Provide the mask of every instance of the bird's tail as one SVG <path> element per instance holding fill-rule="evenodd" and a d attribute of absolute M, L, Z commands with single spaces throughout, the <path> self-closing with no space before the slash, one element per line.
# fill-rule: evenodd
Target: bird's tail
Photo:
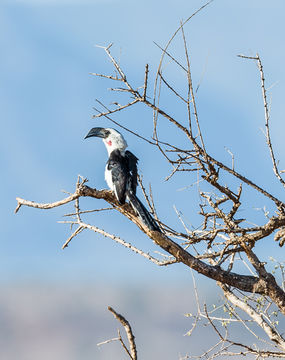
<path fill-rule="evenodd" d="M 153 231 L 157 231 L 161 232 L 160 228 L 159 227 L 156 222 L 148 211 L 142 203 L 133 192 L 132 190 L 128 190 L 127 192 L 127 196 L 130 203 L 132 207 L 141 220 L 141 222 L 151 230 Z"/>

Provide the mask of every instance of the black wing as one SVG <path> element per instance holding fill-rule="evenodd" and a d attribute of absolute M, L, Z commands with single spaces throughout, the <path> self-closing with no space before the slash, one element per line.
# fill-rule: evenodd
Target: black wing
<path fill-rule="evenodd" d="M 117 199 L 121 204 L 125 203 L 126 195 L 126 189 L 128 177 L 128 168 L 127 163 L 124 157 L 122 157 L 122 156 L 118 150 L 114 150 L 110 155 L 110 156 L 107 163 L 107 169 L 111 172 L 112 182 L 114 186 L 114 191 Z"/>
<path fill-rule="evenodd" d="M 127 161 L 129 172 L 130 178 L 130 182 L 131 190 L 132 190 L 134 194 L 136 194 L 137 182 L 137 165 L 138 159 L 134 154 L 127 150 L 125 153 L 125 157 Z"/>

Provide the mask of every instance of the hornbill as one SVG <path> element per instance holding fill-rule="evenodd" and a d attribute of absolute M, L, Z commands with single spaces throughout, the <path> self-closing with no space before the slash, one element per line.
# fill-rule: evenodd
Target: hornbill
<path fill-rule="evenodd" d="M 160 231 L 159 227 L 155 221 L 139 199 L 136 197 L 137 179 L 137 166 L 138 158 L 127 149 L 127 143 L 121 133 L 114 129 L 108 128 L 95 127 L 91 129 L 85 137 L 85 139 L 91 137 L 100 137 L 105 145 L 109 156 L 105 170 L 105 179 L 109 187 L 114 193 L 120 205 L 124 204 L 126 200 L 128 200 L 135 212 L 139 217 L 143 224 L 151 230 Z"/>

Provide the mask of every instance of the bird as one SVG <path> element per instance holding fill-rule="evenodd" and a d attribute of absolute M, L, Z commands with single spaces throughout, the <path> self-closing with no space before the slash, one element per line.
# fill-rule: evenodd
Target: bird
<path fill-rule="evenodd" d="M 114 193 L 120 205 L 123 205 L 128 200 L 136 214 L 140 219 L 141 221 L 149 230 L 162 232 L 159 227 L 151 215 L 136 195 L 137 181 L 137 172 L 138 174 L 137 166 L 138 158 L 133 153 L 126 149 L 128 145 L 122 134 L 118 131 L 112 128 L 93 127 L 84 138 L 97 137 L 102 138 L 108 153 L 108 160 L 105 169 L 105 179 L 109 187 Z"/>

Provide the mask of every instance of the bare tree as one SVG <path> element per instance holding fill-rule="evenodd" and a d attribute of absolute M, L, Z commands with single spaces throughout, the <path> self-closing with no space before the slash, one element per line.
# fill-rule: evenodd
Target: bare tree
<path fill-rule="evenodd" d="M 262 240 L 272 241 L 273 234 L 281 247 L 285 241 L 285 203 L 268 191 L 235 169 L 233 153 L 231 166 L 212 156 L 208 150 L 201 131 L 192 80 L 189 52 L 184 32 L 184 24 L 211 2 L 210 1 L 180 25 L 164 48 L 160 47 L 162 54 L 156 74 L 153 89 L 149 84 L 149 66 L 145 65 L 143 85 L 137 89 L 129 80 L 121 64 L 111 53 L 111 45 L 102 48 L 113 67 L 113 73 L 106 75 L 94 72 L 95 76 L 105 78 L 119 85 L 110 91 L 123 93 L 127 99 L 124 105 L 114 103 L 111 109 L 97 99 L 100 108 L 94 118 L 107 118 L 113 123 L 143 140 L 149 145 L 159 150 L 161 157 L 169 163 L 171 169 L 167 181 L 182 172 L 187 178 L 195 174 L 200 200 L 200 210 L 201 222 L 194 230 L 188 228 L 182 216 L 177 210 L 177 215 L 185 231 L 175 230 L 163 221 L 157 213 L 152 194 L 148 194 L 140 178 L 139 182 L 150 211 L 159 225 L 162 232 L 152 231 L 142 224 L 129 204 L 120 205 L 111 191 L 87 187 L 85 178 L 79 176 L 74 193 L 60 201 L 43 204 L 17 198 L 18 203 L 16 213 L 22 205 L 42 209 L 48 209 L 74 202 L 75 213 L 67 214 L 71 219 L 62 222 L 72 225 L 72 233 L 63 245 L 64 249 L 78 234 L 87 229 L 109 238 L 160 266 L 169 266 L 178 262 L 214 281 L 223 292 L 225 300 L 223 305 L 209 310 L 207 305 L 201 306 L 196 288 L 197 314 L 188 314 L 194 321 L 189 336 L 200 323 L 211 325 L 219 340 L 200 356 L 187 355 L 182 359 L 199 358 L 213 359 L 224 356 L 252 354 L 256 359 L 267 358 L 285 358 L 285 340 L 278 327 L 280 320 L 285 315 L 284 270 L 283 264 L 276 263 L 276 267 L 282 277 L 274 276 L 267 268 L 265 261 L 259 258 L 255 245 Z M 80 210 L 80 200 L 83 196 L 106 200 L 110 207 L 95 210 L 115 209 L 130 220 L 165 252 L 161 258 L 137 247 L 119 237 L 84 221 L 84 215 L 91 210 Z M 142 104 L 152 111 L 153 133 L 151 137 L 146 137 L 114 120 L 116 113 L 138 105 Z M 265 135 L 277 183 L 284 187 L 285 183 L 282 171 L 279 170 L 270 135 L 270 117 L 262 61 L 257 53 L 256 57 L 239 55 L 243 60 L 256 62 L 260 76 L 260 86 L 264 104 L 265 118 Z M 250 217 L 240 219 L 236 217 L 249 191 L 253 191 L 270 203 L 270 209 L 265 215 L 263 225 L 253 225 Z M 177 89 L 164 74 L 163 67 L 166 59 L 184 73 L 186 89 L 184 93 Z M 181 119 L 165 110 L 161 95 L 164 91 L 164 96 L 174 97 L 186 110 L 187 116 Z M 166 139 L 158 134 L 161 121 L 170 126 L 172 131 L 176 131 L 185 146 L 177 145 L 172 138 Z M 185 59 L 181 62 L 169 50 L 169 46 L 179 33 L 184 47 Z M 231 337 L 231 327 L 234 323 L 255 338 L 255 343 L 244 340 L 236 340 Z M 130 358 L 136 358 L 136 351 L 133 347 L 129 353 Z M 244 269 L 240 270 L 236 263 L 243 263 Z M 118 315 L 113 311 L 114 316 L 121 321 Z M 122 341 L 120 334 L 117 340 Z M 246 268 L 247 274 L 243 274 Z"/>

